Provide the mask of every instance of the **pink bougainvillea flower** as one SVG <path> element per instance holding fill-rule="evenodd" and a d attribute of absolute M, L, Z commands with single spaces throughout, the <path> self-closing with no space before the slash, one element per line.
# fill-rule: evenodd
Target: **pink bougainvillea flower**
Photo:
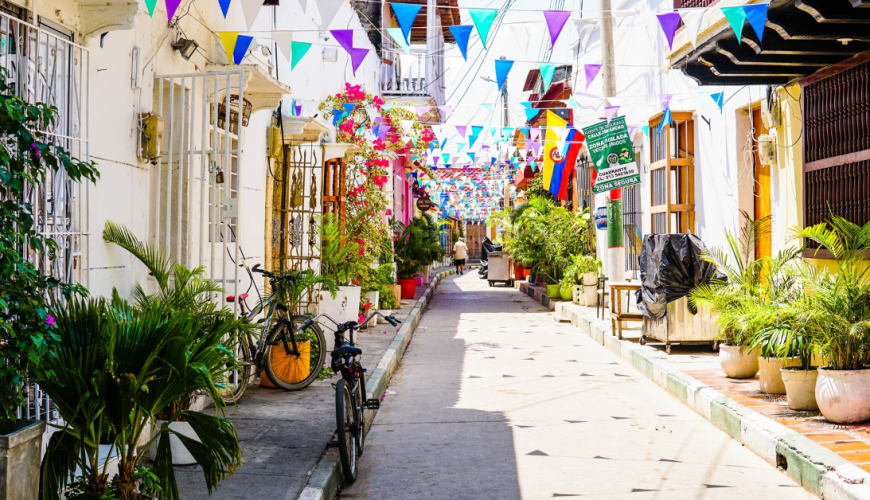
<path fill-rule="evenodd" d="M 388 216 L 392 216 L 393 214 L 392 210 L 391 209 L 387 209 L 389 210 L 386 210 L 385 214 Z"/>
<path fill-rule="evenodd" d="M 364 322 L 365 318 L 363 314 L 359 314 L 358 321 L 360 324 Z"/>
<path fill-rule="evenodd" d="M 364 307 L 365 310 L 369 310 L 371 308 L 371 304 L 370 303 L 366 303 Z"/>
<path fill-rule="evenodd" d="M 55 319 L 53 316 L 49 315 L 47 315 L 46 324 L 50 326 L 54 326 L 55 324 Z"/>

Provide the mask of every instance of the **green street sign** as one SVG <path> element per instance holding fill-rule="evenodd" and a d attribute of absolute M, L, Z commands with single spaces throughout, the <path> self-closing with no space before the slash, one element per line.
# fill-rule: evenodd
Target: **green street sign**
<path fill-rule="evenodd" d="M 632 142 L 629 136 L 624 117 L 620 116 L 613 119 L 609 124 L 605 121 L 583 129 L 589 153 L 597 173 L 593 192 L 600 193 L 641 183 L 637 162 L 634 155 Z"/>

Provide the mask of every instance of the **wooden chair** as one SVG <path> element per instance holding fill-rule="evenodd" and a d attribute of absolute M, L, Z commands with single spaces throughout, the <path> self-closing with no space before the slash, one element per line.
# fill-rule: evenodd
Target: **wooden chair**
<path fill-rule="evenodd" d="M 597 280 L 596 288 L 598 300 L 596 315 L 598 317 L 598 310 L 600 310 L 601 319 L 603 320 L 605 315 L 606 307 L 606 297 L 610 294 L 606 290 L 606 283 L 608 279 L 607 277 L 598 277 Z"/>

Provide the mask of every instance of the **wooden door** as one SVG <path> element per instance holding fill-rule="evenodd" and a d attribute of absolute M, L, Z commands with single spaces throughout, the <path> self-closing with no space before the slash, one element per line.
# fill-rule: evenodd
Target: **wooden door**
<path fill-rule="evenodd" d="M 761 164 L 758 140 L 759 136 L 768 132 L 762 121 L 760 107 L 756 107 L 752 111 L 753 143 L 753 167 L 754 185 L 753 189 L 754 199 L 754 219 L 758 220 L 771 215 L 771 167 Z M 772 253 L 771 235 L 769 229 L 769 223 L 764 226 L 768 229 L 757 239 L 755 253 L 757 258 L 770 257 Z"/>

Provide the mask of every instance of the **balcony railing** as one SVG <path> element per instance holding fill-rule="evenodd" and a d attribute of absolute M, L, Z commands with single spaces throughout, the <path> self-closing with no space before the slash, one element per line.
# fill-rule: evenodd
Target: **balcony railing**
<path fill-rule="evenodd" d="M 381 86 L 382 93 L 397 95 L 426 95 L 431 93 L 427 87 L 427 81 L 424 64 L 425 57 L 421 55 L 417 55 L 414 62 L 409 65 L 407 75 L 402 75 L 402 69 L 398 54 L 394 53 L 389 56 L 392 57 L 392 64 L 382 63 L 382 80 Z"/>

